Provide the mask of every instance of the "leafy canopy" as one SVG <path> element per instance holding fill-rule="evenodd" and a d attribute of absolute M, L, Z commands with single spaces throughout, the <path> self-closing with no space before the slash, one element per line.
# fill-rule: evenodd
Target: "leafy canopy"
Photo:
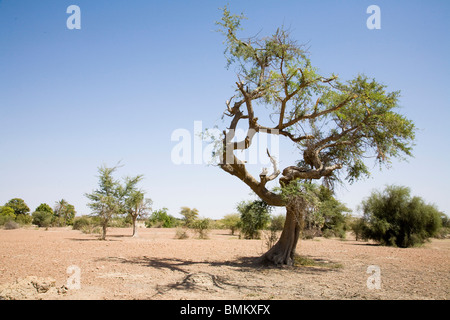
<path fill-rule="evenodd" d="M 274 174 L 268 177 L 262 173 L 259 181 L 250 175 L 245 166 L 234 154 L 234 150 L 243 150 L 249 148 L 256 133 L 263 132 L 282 136 L 293 142 L 302 157 L 296 165 L 284 169 L 280 182 L 285 185 L 296 179 L 323 179 L 331 188 L 335 182 L 347 181 L 351 183 L 370 174 L 366 159 L 373 158 L 377 164 L 389 166 L 392 158 L 404 159 L 412 155 L 412 150 L 416 126 L 404 116 L 398 113 L 400 91 L 388 91 L 387 86 L 365 75 L 361 74 L 348 81 L 342 81 L 334 74 L 327 76 L 320 75 L 318 69 L 313 66 L 304 46 L 291 39 L 289 31 L 279 28 L 271 36 L 263 37 L 258 36 L 245 38 L 238 37 L 244 15 L 233 15 L 225 6 L 222 18 L 217 24 L 225 39 L 225 53 L 227 60 L 227 68 L 233 66 L 237 78 L 235 94 L 227 101 L 225 115 L 231 118 L 227 134 L 223 139 L 221 154 L 221 168 L 227 172 L 238 177 L 247 184 L 264 200 L 271 205 L 283 205 L 281 198 L 268 191 L 264 186 L 267 182 L 275 179 L 281 173 L 274 168 Z M 248 133 L 243 141 L 234 141 L 233 130 L 243 123 L 247 123 Z"/>

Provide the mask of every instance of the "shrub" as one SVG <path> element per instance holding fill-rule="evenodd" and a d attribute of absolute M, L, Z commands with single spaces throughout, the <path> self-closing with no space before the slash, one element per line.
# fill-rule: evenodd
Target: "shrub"
<path fill-rule="evenodd" d="M 189 236 L 187 232 L 187 229 L 185 228 L 178 227 L 176 230 L 175 238 L 178 239 L 185 239 L 189 238 Z"/>
<path fill-rule="evenodd" d="M 283 230 L 285 222 L 286 217 L 282 214 L 280 214 L 276 216 L 272 216 L 271 218 L 269 230 L 279 231 Z"/>
<path fill-rule="evenodd" d="M 119 228 L 126 228 L 131 226 L 133 224 L 129 215 L 128 215 L 124 217 L 117 217 L 110 219 L 110 221 L 108 223 L 108 227 Z"/>
<path fill-rule="evenodd" d="M 367 224 L 367 228 L 363 228 L 364 237 L 372 239 L 379 242 L 384 245 L 388 245 L 402 247 L 409 247 L 422 244 L 429 238 L 437 234 L 441 226 L 441 214 L 434 205 L 426 204 L 420 197 L 410 197 L 410 188 L 398 186 L 389 186 L 382 192 L 373 192 L 369 198 L 362 202 L 362 210 L 364 214 L 363 221 Z"/>
<path fill-rule="evenodd" d="M 224 217 L 221 221 L 222 224 L 225 228 L 230 230 L 232 235 L 234 235 L 235 231 L 239 229 L 241 224 L 240 214 L 228 214 L 224 216 Z"/>
<path fill-rule="evenodd" d="M 167 228 L 172 228 L 177 226 L 178 222 L 176 218 L 172 216 L 167 213 L 168 209 L 166 208 L 161 208 L 163 209 L 156 210 L 153 212 L 145 223 L 146 227 Z"/>
<path fill-rule="evenodd" d="M 211 220 L 207 218 L 203 218 L 205 219 L 198 219 L 194 220 L 191 224 L 192 227 L 198 235 L 198 238 L 203 239 L 207 239 L 208 237 L 208 231 L 210 230 Z"/>
<path fill-rule="evenodd" d="M 94 233 L 99 234 L 101 233 L 100 222 L 98 218 L 96 217 L 86 216 L 82 216 L 80 217 L 76 217 L 73 222 L 72 229 L 81 231 L 83 233 L 90 234 Z"/>
<path fill-rule="evenodd" d="M 252 202 L 242 202 L 238 204 L 237 209 L 241 215 L 241 230 L 243 234 L 245 239 L 260 239 L 260 231 L 266 227 L 270 221 L 270 211 L 271 207 L 264 202 L 265 201 L 257 200 Z"/>
<path fill-rule="evenodd" d="M 0 225 L 4 225 L 9 222 L 15 220 L 16 216 L 13 209 L 5 206 L 6 207 L 0 207 Z"/>
<path fill-rule="evenodd" d="M 36 225 L 39 227 L 44 227 L 46 228 L 50 226 L 52 222 L 53 216 L 53 214 L 47 211 L 35 211 L 32 215 L 32 224 Z"/>
<path fill-rule="evenodd" d="M 11 220 L 7 221 L 4 225 L 4 229 L 6 230 L 10 230 L 17 229 L 21 226 L 19 224 Z"/>
<path fill-rule="evenodd" d="M 21 225 L 28 225 L 32 223 L 32 216 L 25 214 L 19 214 L 18 216 L 17 214 L 15 221 Z"/>
<path fill-rule="evenodd" d="M 354 218 L 352 222 L 350 224 L 350 229 L 351 229 L 353 234 L 354 234 L 357 241 L 362 240 L 367 241 L 369 232 L 368 231 L 369 227 L 366 221 L 362 218 Z"/>
<path fill-rule="evenodd" d="M 80 216 L 82 217 L 76 217 L 74 220 L 72 227 L 73 230 L 80 230 L 85 226 L 90 224 L 90 222 L 88 218 L 84 216 Z"/>

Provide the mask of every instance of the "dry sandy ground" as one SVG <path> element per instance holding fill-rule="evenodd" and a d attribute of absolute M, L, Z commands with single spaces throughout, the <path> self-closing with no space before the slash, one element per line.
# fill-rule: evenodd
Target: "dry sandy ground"
<path fill-rule="evenodd" d="M 193 238 L 182 240 L 175 239 L 175 229 L 139 229 L 139 238 L 130 238 L 131 229 L 109 229 L 107 241 L 99 241 L 97 235 L 90 235 L 65 228 L 52 228 L 48 230 L 28 228 L 12 230 L 0 230 L 0 299 L 217 299 L 289 299 L 450 299 L 450 240 L 433 240 L 422 247 L 405 249 L 385 247 L 358 241 L 319 238 L 301 241 L 296 249 L 298 253 L 315 261 L 320 265 L 279 268 L 257 264 L 256 260 L 265 250 L 264 240 L 241 240 L 229 234 L 227 230 L 215 230 L 210 233 L 210 239 L 204 240 Z M 367 278 L 377 276 L 367 272 L 370 265 L 379 266 L 381 287 L 368 289 Z M 77 269 L 79 273 L 80 289 L 76 289 Z M 77 267 L 68 270 L 71 265 Z"/>

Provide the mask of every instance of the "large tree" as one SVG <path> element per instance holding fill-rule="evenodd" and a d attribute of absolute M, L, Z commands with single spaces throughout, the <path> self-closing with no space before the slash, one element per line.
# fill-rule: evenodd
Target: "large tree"
<path fill-rule="evenodd" d="M 312 65 L 304 47 L 291 39 L 288 31 L 280 28 L 271 36 L 242 38 L 238 36 L 243 15 L 233 15 L 225 7 L 221 21 L 217 22 L 225 38 L 228 66 L 233 66 L 237 76 L 235 93 L 226 103 L 225 116 L 230 118 L 228 128 L 224 132 L 220 150 L 214 152 L 220 156 L 219 167 L 244 182 L 264 201 L 271 206 L 286 207 L 286 222 L 279 240 L 263 257 L 276 264 L 292 264 L 301 226 L 306 210 L 307 202 L 300 187 L 296 192 L 277 192 L 266 186 L 269 182 L 278 180 L 282 190 L 298 180 L 305 181 L 320 180 L 328 186 L 345 181 L 353 182 L 370 174 L 369 169 L 365 163 L 367 158 L 374 158 L 380 165 L 389 164 L 392 157 L 402 158 L 410 156 L 415 133 L 415 125 L 397 112 L 400 91 L 388 92 L 386 86 L 361 74 L 353 79 L 345 82 L 340 81 L 336 75 L 322 77 Z M 268 169 L 264 169 L 257 180 L 248 170 L 248 164 L 237 157 L 235 152 L 248 149 L 257 133 L 266 133 L 290 140 L 299 151 L 300 161 L 279 171 L 276 160 L 267 152 L 273 165 L 273 172 L 269 174 Z M 237 127 L 246 129 L 246 137 L 241 141 L 236 141 L 235 132 Z"/>
<path fill-rule="evenodd" d="M 15 198 L 10 200 L 3 206 L 13 209 L 16 216 L 21 215 L 28 215 L 30 211 L 30 209 L 27 205 L 23 199 L 17 198 Z"/>

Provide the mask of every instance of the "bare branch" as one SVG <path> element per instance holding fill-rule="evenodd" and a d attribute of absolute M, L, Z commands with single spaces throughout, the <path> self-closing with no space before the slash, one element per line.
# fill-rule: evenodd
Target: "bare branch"
<path fill-rule="evenodd" d="M 267 148 L 267 153 L 273 166 L 273 173 L 269 176 L 267 177 L 268 172 L 268 168 L 263 168 L 263 170 L 261 174 L 260 175 L 261 184 L 263 184 L 265 185 L 266 183 L 275 179 L 280 175 L 280 172 L 277 166 L 276 160 L 275 160 L 273 156 L 271 156 L 269 151 Z"/>

